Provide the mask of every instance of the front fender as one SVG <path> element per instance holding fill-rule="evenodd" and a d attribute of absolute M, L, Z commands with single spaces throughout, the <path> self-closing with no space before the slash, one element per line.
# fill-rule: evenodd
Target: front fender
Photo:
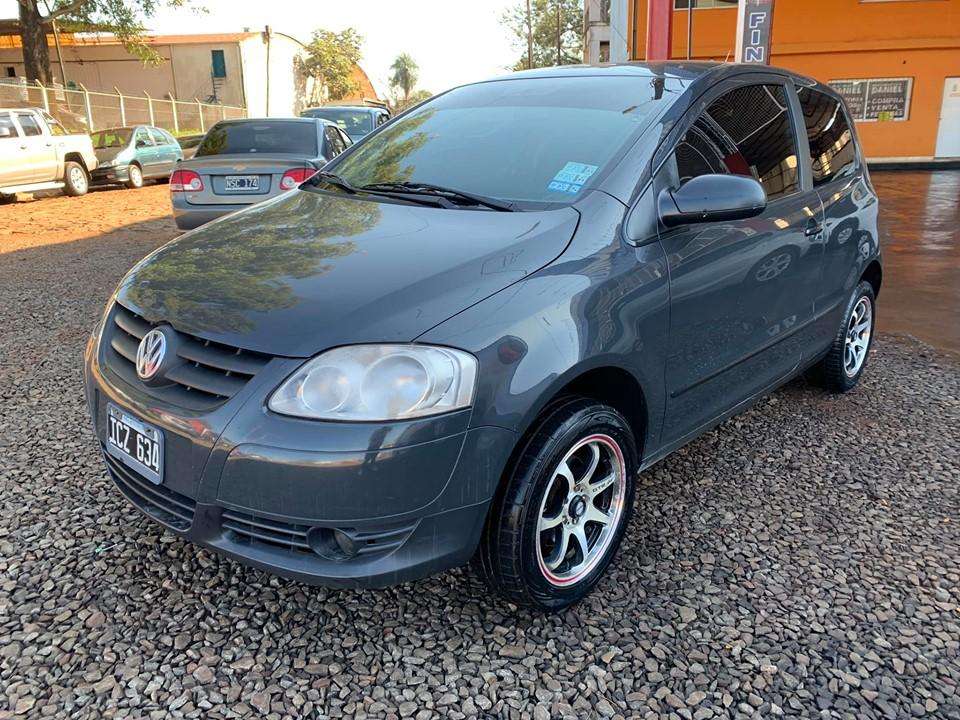
<path fill-rule="evenodd" d="M 479 375 L 471 426 L 494 425 L 522 433 L 532 424 L 543 408 L 575 378 L 591 370 L 608 366 L 623 369 L 637 380 L 645 396 L 648 419 L 644 446 L 652 451 L 658 439 L 663 415 L 663 368 L 668 332 L 669 291 L 665 260 L 659 242 L 635 248 L 621 240 L 620 225 L 625 210 L 621 204 L 598 192 L 597 206 L 590 209 L 566 252 L 549 266 L 460 313 L 423 334 L 417 341 L 453 346 L 473 352 L 479 360 Z"/>

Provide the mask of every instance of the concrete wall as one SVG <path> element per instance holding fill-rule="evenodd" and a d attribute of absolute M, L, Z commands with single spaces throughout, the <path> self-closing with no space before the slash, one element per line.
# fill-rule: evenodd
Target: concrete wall
<path fill-rule="evenodd" d="M 945 77 L 960 76 L 960 0 L 939 0 L 927 2 L 861 2 L 857 0 L 778 0 L 775 6 L 771 64 L 788 68 L 822 81 L 895 77 L 913 77 L 913 88 L 908 121 L 858 122 L 858 131 L 868 158 L 928 158 L 934 156 Z M 694 10 L 692 54 L 694 58 L 723 60 L 734 55 L 737 11 L 735 7 Z M 630 46 L 632 58 L 643 59 L 646 27 L 646 0 L 631 0 Z M 687 10 L 674 12 L 673 33 L 673 58 L 685 58 Z"/>
<path fill-rule="evenodd" d="M 243 85 L 247 99 L 248 115 L 252 117 L 280 117 L 296 115 L 306 106 L 306 86 L 298 68 L 297 59 L 303 52 L 302 46 L 290 37 L 272 32 L 269 44 L 269 83 L 268 78 L 268 46 L 261 35 L 247 38 L 240 43 L 239 48 L 243 63 Z"/>

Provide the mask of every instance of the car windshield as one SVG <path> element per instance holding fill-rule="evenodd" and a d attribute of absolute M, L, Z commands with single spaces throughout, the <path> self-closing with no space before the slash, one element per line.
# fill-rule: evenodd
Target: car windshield
<path fill-rule="evenodd" d="M 373 121 L 371 113 L 360 110 L 341 108 L 320 108 L 307 111 L 307 116 L 325 119 L 335 123 L 349 135 L 365 135 L 373 130 Z"/>
<path fill-rule="evenodd" d="M 317 154 L 317 131 L 314 123 L 306 121 L 246 121 L 217 124 L 209 130 L 198 147 L 196 157 L 230 154 L 271 153 L 294 154 L 314 158 Z"/>
<path fill-rule="evenodd" d="M 124 147 L 129 144 L 133 130 L 132 128 L 118 128 L 99 131 L 91 135 L 92 142 L 95 149 L 116 148 Z"/>
<path fill-rule="evenodd" d="M 584 188 L 592 183 L 631 138 L 635 138 L 661 110 L 673 103 L 682 88 L 680 80 L 622 76 L 583 76 L 579 77 L 515 79 L 481 83 L 455 89 L 398 118 L 326 168 L 355 187 L 379 183 L 426 183 L 511 202 L 551 206 L 572 202 Z"/>

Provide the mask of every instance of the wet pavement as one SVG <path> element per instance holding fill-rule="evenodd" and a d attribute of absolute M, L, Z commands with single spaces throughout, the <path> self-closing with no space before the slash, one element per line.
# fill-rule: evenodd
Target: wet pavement
<path fill-rule="evenodd" d="M 870 173 L 881 200 L 880 230 L 884 267 L 883 287 L 880 295 L 878 318 L 880 331 L 913 336 L 928 344 L 960 355 L 960 171 L 916 172 L 892 171 Z"/>

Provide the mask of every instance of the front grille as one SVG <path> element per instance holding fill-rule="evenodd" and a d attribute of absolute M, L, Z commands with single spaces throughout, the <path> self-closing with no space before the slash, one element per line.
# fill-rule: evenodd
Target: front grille
<path fill-rule="evenodd" d="M 221 519 L 221 526 L 235 535 L 237 540 L 255 543 L 263 543 L 294 552 L 313 552 L 307 540 L 307 534 L 310 530 L 309 526 L 286 523 L 265 518 L 249 513 L 230 510 L 224 510 Z"/>
<path fill-rule="evenodd" d="M 340 551 L 333 546 L 333 528 L 317 527 L 274 520 L 248 512 L 224 509 L 221 518 L 221 526 L 230 533 L 235 542 L 256 545 L 266 545 L 297 553 L 315 553 L 327 557 L 340 555 Z M 379 528 L 372 530 L 363 530 L 347 527 L 337 529 L 349 538 L 355 552 L 349 557 L 366 557 L 378 554 L 385 554 L 398 548 L 404 543 L 416 527 L 415 523 Z M 336 559 L 348 559 L 343 556 Z"/>
<path fill-rule="evenodd" d="M 129 383 L 138 386 L 151 395 L 175 405 L 195 410 L 209 410 L 237 394 L 270 360 L 271 356 L 211 341 L 176 331 L 179 340 L 177 354 L 183 362 L 169 370 L 165 376 L 169 383 L 161 386 L 145 385 L 136 374 L 136 358 L 139 341 L 156 325 L 117 303 L 113 315 L 113 320 L 104 330 L 105 360 L 108 366 Z"/>
<path fill-rule="evenodd" d="M 104 447 L 104 457 L 112 479 L 128 500 L 143 512 L 163 524 L 175 530 L 186 532 L 191 526 L 196 506 L 195 501 L 164 486 L 151 483 L 108 453 Z"/>

